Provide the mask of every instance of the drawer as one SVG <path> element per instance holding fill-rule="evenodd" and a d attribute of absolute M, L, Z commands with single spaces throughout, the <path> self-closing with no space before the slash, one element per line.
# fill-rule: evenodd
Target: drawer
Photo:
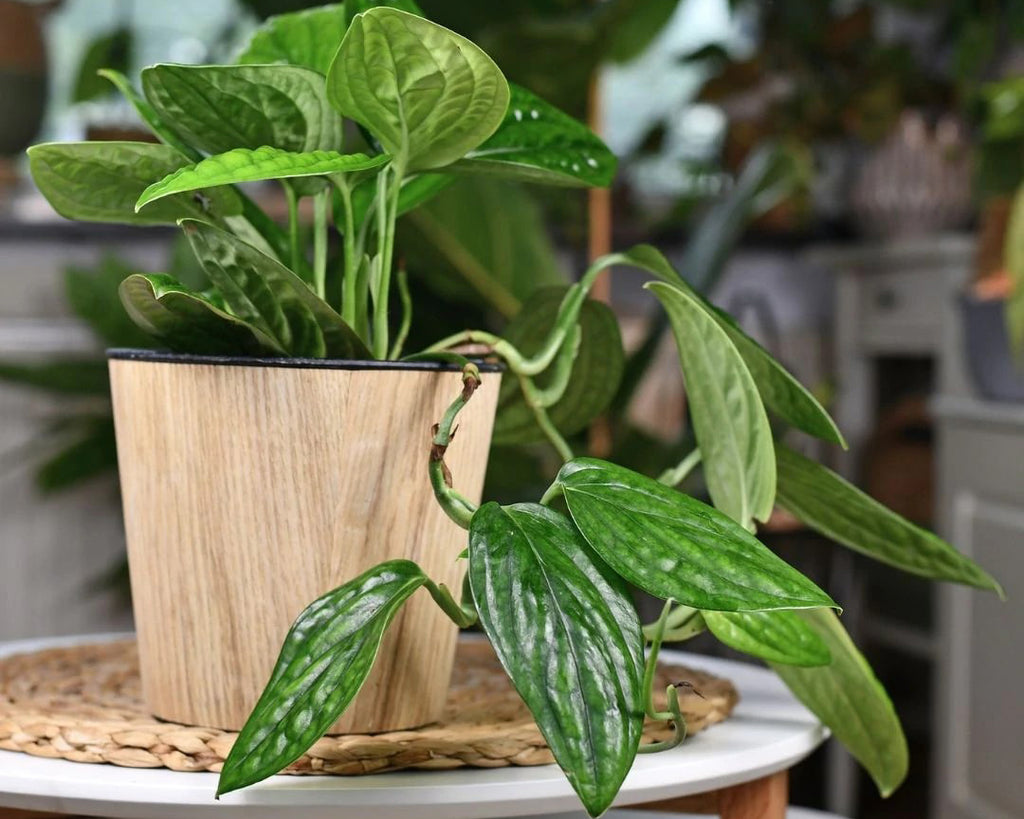
<path fill-rule="evenodd" d="M 943 301 L 950 297 L 942 271 L 918 270 L 877 273 L 859 273 L 859 289 L 860 341 L 867 349 L 878 351 L 894 350 L 925 353 L 937 351 L 940 343 L 943 316 L 949 308 Z"/>

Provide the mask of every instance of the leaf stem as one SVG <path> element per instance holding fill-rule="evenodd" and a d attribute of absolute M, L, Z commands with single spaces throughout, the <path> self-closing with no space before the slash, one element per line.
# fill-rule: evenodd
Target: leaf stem
<path fill-rule="evenodd" d="M 650 719 L 672 721 L 674 728 L 674 735 L 671 739 L 638 747 L 638 753 L 652 753 L 671 749 L 679 745 L 686 737 L 686 723 L 678 702 L 678 695 L 675 684 L 667 686 L 666 695 L 668 708 L 667 712 L 656 711 L 653 702 L 653 687 L 658 658 L 667 623 L 672 612 L 673 600 L 667 600 L 650 636 L 651 645 L 648 654 L 644 672 L 643 684 L 645 701 L 645 713 Z"/>
<path fill-rule="evenodd" d="M 520 386 L 523 393 L 524 399 L 534 415 L 535 420 L 549 442 L 564 462 L 574 459 L 574 452 L 554 425 L 542 402 L 542 395 L 530 377 L 517 373 Z"/>
<path fill-rule="evenodd" d="M 385 359 L 389 354 L 388 333 L 388 308 L 392 262 L 399 194 L 401 189 L 402 171 L 397 162 L 382 170 L 378 178 L 380 182 L 378 186 L 378 257 L 377 262 L 380 266 L 378 290 L 374 299 L 373 336 L 373 352 L 376 359 Z"/>
<path fill-rule="evenodd" d="M 355 232 L 351 190 L 346 179 L 340 178 L 334 181 L 341 200 L 344 221 L 341 314 L 344 321 L 352 327 L 356 326 L 358 260 L 356 255 L 357 239 Z"/>
<path fill-rule="evenodd" d="M 282 182 L 285 191 L 288 207 L 289 229 L 289 252 L 290 260 L 289 264 L 292 270 L 298 270 L 301 256 L 299 230 L 298 196 L 293 186 L 286 181 Z"/>
<path fill-rule="evenodd" d="M 453 426 L 458 414 L 482 382 L 476 364 L 468 363 L 464 366 L 462 376 L 463 388 L 460 394 L 447 409 L 439 423 L 435 425 L 429 460 L 429 474 L 435 497 L 448 516 L 462 528 L 467 530 L 477 506 L 452 488 L 452 477 L 444 461 L 444 455 L 454 436 Z"/>
<path fill-rule="evenodd" d="M 556 480 L 545 492 L 539 502 L 541 505 L 548 506 L 557 497 L 563 494 L 563 488 L 561 483 Z"/>
<path fill-rule="evenodd" d="M 413 306 L 408 284 L 408 274 L 400 259 L 397 274 L 397 282 L 402 308 L 402 317 L 400 326 L 389 356 L 391 360 L 399 359 L 411 326 L 411 322 Z"/>
<path fill-rule="evenodd" d="M 692 471 L 701 461 L 702 456 L 699 448 L 692 451 L 686 456 L 682 460 L 677 466 L 667 469 L 657 477 L 658 482 L 668 486 L 674 487 L 679 485 Z"/>
<path fill-rule="evenodd" d="M 464 598 L 461 602 L 457 602 L 451 592 L 445 584 L 436 584 L 428 579 L 426 583 L 426 588 L 436 603 L 455 624 L 461 628 L 467 628 L 473 626 L 478 621 L 478 613 L 472 603 Z"/>
<path fill-rule="evenodd" d="M 327 232 L 328 212 L 331 200 L 331 188 L 328 187 L 316 194 L 314 201 L 314 240 L 313 277 L 315 293 L 322 299 L 326 299 L 326 278 L 327 244 L 328 239 Z"/>

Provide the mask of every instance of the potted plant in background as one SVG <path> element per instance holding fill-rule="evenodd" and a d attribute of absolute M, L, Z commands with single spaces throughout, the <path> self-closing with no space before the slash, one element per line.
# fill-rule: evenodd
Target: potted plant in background
<path fill-rule="evenodd" d="M 121 76 L 111 75 L 164 144 L 96 143 L 36 146 L 29 155 L 36 182 L 60 213 L 99 221 L 179 222 L 213 285 L 200 293 L 162 275 L 130 275 L 120 287 L 128 314 L 177 354 L 112 351 L 111 372 L 145 693 L 156 714 L 226 726 L 253 707 L 221 774 L 220 793 L 243 787 L 281 770 L 328 730 L 373 730 L 428 721 L 450 671 L 454 632 L 437 627 L 445 614 L 459 626 L 478 620 L 589 813 L 598 815 L 610 805 L 639 750 L 640 734 L 644 714 L 676 723 L 675 745 L 686 735 L 674 687 L 667 692 L 668 711 L 653 711 L 650 680 L 661 641 L 709 630 L 728 645 L 766 660 L 890 793 L 906 773 L 906 744 L 889 700 L 840 624 L 830 597 L 760 544 L 752 533 L 777 502 L 838 541 L 913 573 L 999 591 L 996 581 L 952 547 L 876 504 L 830 471 L 777 441 L 768 418 L 839 445 L 843 438 L 821 405 L 730 318 L 697 294 L 656 249 L 645 245 L 600 259 L 559 296 L 552 320 L 520 340 L 469 329 L 402 357 L 413 310 L 394 251 L 396 220 L 463 174 L 494 174 L 553 184 L 606 185 L 615 161 L 600 141 L 572 119 L 506 79 L 475 44 L 421 17 L 413 2 L 384 5 L 353 2 L 275 18 L 258 32 L 237 66 L 155 66 L 143 72 L 141 96 Z M 656 480 L 607 461 L 575 456 L 560 429 L 603 410 L 592 398 L 610 377 L 587 350 L 617 349 L 615 317 L 586 297 L 596 278 L 612 264 L 645 272 L 676 336 L 696 439 L 695 449 Z M 502 413 L 520 412 L 542 432 L 563 463 L 539 502 L 477 505 L 500 375 L 519 388 Z M 290 200 L 290 227 L 281 231 L 236 185 L 280 179 Z M 666 601 L 661 618 L 642 628 L 626 591 L 627 582 Z M 313 253 L 307 258 L 298 232 L 298 200 L 313 198 Z M 713 507 L 674 489 L 700 463 Z M 342 237 L 339 270 L 327 269 L 331 221 Z M 302 596 L 318 598 L 294 621 L 274 666 L 275 650 Z M 411 631 L 431 617 L 436 644 Z M 469 564 L 462 595 L 453 595 L 462 571 L 460 551 Z M 206 652 L 189 667 L 189 652 L 197 642 Z M 464 359 L 466 344 L 488 361 Z"/>

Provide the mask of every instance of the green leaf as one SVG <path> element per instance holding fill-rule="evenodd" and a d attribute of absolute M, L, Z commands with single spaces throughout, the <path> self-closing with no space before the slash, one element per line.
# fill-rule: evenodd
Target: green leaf
<path fill-rule="evenodd" d="M 773 668 L 798 699 L 824 723 L 871 775 L 883 796 L 889 796 L 905 778 L 908 766 L 908 751 L 903 731 L 890 699 L 865 659 L 857 649 L 833 611 L 814 610 L 799 613 L 824 641 L 832 657 L 831 665 L 815 668 L 803 668 L 773 663 Z"/>
<path fill-rule="evenodd" d="M 77 395 L 109 396 L 109 380 L 105 361 L 83 360 L 71 360 L 37 364 L 19 364 L 0 361 L 0 381 L 62 394 Z"/>
<path fill-rule="evenodd" d="M 1012 284 L 1011 290 L 1006 302 L 1005 311 L 1008 334 L 1017 360 L 1024 358 L 1024 183 L 1018 189 L 1014 198 L 1006 232 L 1004 257 L 1006 268 Z"/>
<path fill-rule="evenodd" d="M 511 98 L 503 121 L 493 135 L 449 168 L 452 172 L 481 173 L 510 177 L 523 181 L 568 186 L 609 187 L 615 175 L 617 160 L 607 147 L 587 126 L 514 83 L 510 86 Z"/>
<path fill-rule="evenodd" d="M 776 451 L 778 467 L 778 500 L 781 505 L 810 527 L 832 539 L 877 560 L 913 574 L 933 579 L 955 582 L 1002 593 L 1000 585 L 978 565 L 938 537 L 903 518 L 822 465 L 801 455 L 782 444 L 778 444 Z"/>
<path fill-rule="evenodd" d="M 337 110 L 369 129 L 404 172 L 440 167 L 458 160 L 489 137 L 501 123 L 510 100 L 507 81 L 489 56 L 473 43 L 443 27 L 406 12 L 378 6 L 354 18 L 327 76 L 327 95 Z"/>
<path fill-rule="evenodd" d="M 713 305 L 691 287 L 670 264 L 660 251 L 649 245 L 638 245 L 624 255 L 628 262 L 656 276 L 663 281 L 684 291 L 699 303 L 729 336 L 750 372 L 766 407 L 794 426 L 809 434 L 845 447 L 846 443 L 834 421 L 813 395 L 761 346 L 744 332 L 732 316 Z"/>
<path fill-rule="evenodd" d="M 458 178 L 450 174 L 434 173 L 424 173 L 404 177 L 399 195 L 397 215 L 401 216 L 429 201 L 451 185 Z M 369 178 L 360 182 L 353 188 L 352 195 L 354 222 L 357 228 L 364 222 L 375 198 L 377 185 L 375 179 Z M 335 220 L 339 230 L 344 231 L 343 213 L 340 209 L 341 205 L 339 198 L 335 196 Z"/>
<path fill-rule="evenodd" d="M 540 211 L 535 202 L 519 187 L 503 181 L 479 178 L 465 178 L 436 196 L 432 201 L 409 214 L 401 226 L 400 239 L 410 258 L 413 274 L 430 279 L 433 289 L 446 298 L 474 301 L 505 316 L 517 315 L 524 299 L 538 287 L 565 283 L 565 279 Z"/>
<path fill-rule="evenodd" d="M 828 647 L 812 628 L 794 611 L 750 612 L 703 612 L 704 622 L 717 639 L 732 648 L 759 658 L 783 664 L 810 667 L 828 665 L 831 659 Z"/>
<path fill-rule="evenodd" d="M 142 71 L 142 85 L 145 96 L 163 121 L 169 124 L 190 146 L 211 154 L 221 154 L 236 148 L 256 149 L 265 146 L 296 152 L 339 149 L 342 142 L 342 120 L 327 103 L 323 76 L 307 68 L 278 65 L 195 66 L 159 64 Z"/>
<path fill-rule="evenodd" d="M 88 418 L 84 427 L 73 441 L 40 465 L 35 474 L 35 484 L 42 493 L 56 493 L 79 485 L 86 481 L 103 474 L 116 476 L 117 464 L 115 434 L 112 415 Z"/>
<path fill-rule="evenodd" d="M 749 532 L 720 511 L 645 476 L 608 462 L 589 458 L 576 458 L 563 466 L 557 478 L 576 526 L 594 549 L 622 577 L 652 595 L 707 611 L 750 611 L 835 606 L 834 602 L 807 578 L 772 553 Z"/>
<path fill-rule="evenodd" d="M 696 298 L 679 288 L 655 281 L 647 285 L 663 305 L 672 325 L 686 382 L 688 405 L 703 459 L 705 480 L 714 505 L 744 526 L 753 518 L 764 521 L 770 516 L 774 504 L 776 477 L 771 428 L 757 388 L 741 356 L 727 334 Z"/>
<path fill-rule="evenodd" d="M 568 385 L 561 399 L 548 409 L 549 417 L 559 431 L 568 435 L 578 433 L 607 408 L 617 389 L 623 370 L 625 358 L 617 318 L 608 305 L 592 300 L 583 302 L 579 317 L 581 340 Z M 559 307 L 568 289 L 564 287 L 545 288 L 534 292 L 501 336 L 527 357 L 539 352 L 555 322 Z M 524 400 L 518 381 L 510 375 L 502 380 L 496 419 L 492 439 L 495 444 L 525 443 L 544 440 L 545 436 L 536 423 L 534 414 Z M 550 384 L 552 374 L 550 370 L 534 380 L 542 390 Z"/>
<path fill-rule="evenodd" d="M 277 773 L 304 753 L 338 719 L 359 691 L 372 667 L 387 626 L 406 600 L 428 580 L 416 564 L 406 560 L 393 560 L 381 564 L 317 599 L 299 615 L 286 637 L 270 680 L 228 755 L 218 781 L 217 796 L 244 787 Z"/>
<path fill-rule="evenodd" d="M 91 41 L 80 64 L 71 99 L 73 103 L 88 101 L 105 95 L 110 89 L 100 75 L 100 69 L 114 69 L 127 72 L 132 45 L 132 35 L 129 29 L 121 28 L 107 34 L 100 36 Z"/>
<path fill-rule="evenodd" d="M 162 121 L 156 111 L 138 92 L 127 77 L 122 73 L 112 69 L 106 68 L 98 72 L 99 76 L 106 79 L 115 86 L 132 106 L 151 132 L 159 138 L 161 142 L 179 151 L 183 157 L 196 161 L 201 158 L 201 154 L 183 141 L 175 132 Z"/>
<path fill-rule="evenodd" d="M 141 193 L 154 181 L 164 177 L 188 163 L 178 151 L 165 145 L 139 142 L 82 142 L 78 143 L 47 143 L 28 148 L 31 173 L 38 188 L 58 213 L 70 219 L 142 225 L 171 224 L 182 218 L 221 218 L 238 214 L 241 209 L 239 199 L 231 189 L 207 190 L 171 197 L 142 213 L 135 213 L 134 205 Z"/>
<path fill-rule="evenodd" d="M 481 623 L 512 682 L 531 711 L 554 756 L 591 816 L 598 816 L 610 806 L 635 758 L 643 725 L 643 641 L 637 616 L 628 595 L 607 568 L 595 563 L 579 534 L 562 514 L 532 503 L 505 507 L 492 502 L 479 507 L 470 524 L 469 578 Z"/>
<path fill-rule="evenodd" d="M 421 17 L 425 17 L 424 13 L 415 0 L 349 0 L 344 4 L 347 17 L 346 22 L 346 30 L 350 25 L 353 19 L 359 14 L 377 7 L 385 7 L 397 9 Z"/>
<path fill-rule="evenodd" d="M 258 328 L 228 313 L 205 297 L 184 287 L 172 277 L 162 274 L 133 274 L 124 280 L 120 287 L 120 297 L 125 309 L 138 326 L 173 349 L 194 354 L 273 356 L 285 355 L 286 351 L 271 337 Z"/>
<path fill-rule="evenodd" d="M 279 262 L 230 233 L 207 223 L 184 219 L 181 224 L 198 259 L 234 314 L 247 320 L 278 341 L 279 346 L 290 355 L 347 359 L 365 359 L 373 357 L 358 336 L 330 306 L 316 295 L 297 275 Z M 323 341 L 322 346 L 309 324 L 315 321 Z M 301 331 L 297 337 L 293 333 L 297 321 Z"/>
<path fill-rule="evenodd" d="M 613 31 L 609 58 L 616 62 L 627 62 L 640 56 L 662 30 L 671 18 L 679 4 L 679 0 L 647 0 L 637 6 L 633 14 L 628 15 L 619 27 Z"/>
<path fill-rule="evenodd" d="M 121 307 L 118 291 L 121 281 L 133 272 L 133 268 L 110 254 L 103 256 L 94 270 L 69 268 L 64 273 L 65 293 L 69 306 L 76 316 L 86 323 L 104 344 L 115 347 L 147 347 L 151 340 L 132 322 Z"/>
<path fill-rule="evenodd" d="M 325 75 L 344 35 L 347 26 L 346 13 L 346 4 L 339 3 L 270 17 L 254 33 L 247 47 L 235 61 L 241 64 L 263 64 L 280 63 L 304 67 Z"/>
<path fill-rule="evenodd" d="M 296 153 L 265 146 L 257 149 L 237 148 L 222 154 L 209 157 L 196 164 L 178 170 L 148 187 L 139 198 L 135 208 L 140 210 L 147 204 L 174 194 L 216 186 L 274 179 L 323 176 L 361 171 L 380 167 L 390 160 L 386 155 L 368 156 L 361 153 L 344 155 L 333 151 L 315 151 Z"/>

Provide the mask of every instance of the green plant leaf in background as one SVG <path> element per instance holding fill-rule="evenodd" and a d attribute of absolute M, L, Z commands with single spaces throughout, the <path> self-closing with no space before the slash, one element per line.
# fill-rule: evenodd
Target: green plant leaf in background
<path fill-rule="evenodd" d="M 387 163 L 389 159 L 386 155 L 368 156 L 361 153 L 343 155 L 333 151 L 315 151 L 296 153 L 265 146 L 257 149 L 239 148 L 207 158 L 194 165 L 182 168 L 149 186 L 141 195 L 136 205 L 139 210 L 150 203 L 174 194 L 216 186 L 268 180 L 302 177 L 328 176 L 377 168 Z"/>
<path fill-rule="evenodd" d="M 403 559 L 385 562 L 317 599 L 299 615 L 286 637 L 269 682 L 227 757 L 218 782 L 217 795 L 242 788 L 275 774 L 303 754 L 338 719 L 361 688 L 374 663 L 385 629 L 406 600 L 428 580 L 416 564 Z"/>
<path fill-rule="evenodd" d="M 628 62 L 640 56 L 667 24 L 680 4 L 680 0 L 648 0 L 638 4 L 632 14 L 627 15 L 611 33 L 611 43 L 608 56 L 614 62 Z"/>
<path fill-rule="evenodd" d="M 304 67 L 326 75 L 347 27 L 346 4 L 340 3 L 269 17 L 253 35 L 245 49 L 236 60 L 239 64 L 267 64 L 280 63 Z"/>
<path fill-rule="evenodd" d="M 571 435 L 581 431 L 607 408 L 617 389 L 623 370 L 625 357 L 617 318 L 608 305 L 589 299 L 582 304 L 579 319 L 581 340 L 568 385 L 561 399 L 547 409 L 550 420 L 561 433 Z M 517 316 L 507 326 L 501 336 L 527 357 L 538 353 L 555 324 L 557 314 L 568 286 L 538 289 L 524 304 Z M 495 444 L 525 443 L 546 440 L 543 431 L 537 426 L 534 414 L 524 400 L 520 386 L 514 376 L 502 379 L 498 409 L 492 439 Z M 536 377 L 535 382 L 542 389 L 550 384 L 551 371 Z"/>
<path fill-rule="evenodd" d="M 686 382 L 688 405 L 702 458 L 708 491 L 716 507 L 744 526 L 753 518 L 764 522 L 770 515 L 775 502 L 776 470 L 771 428 L 757 388 L 742 358 L 730 338 L 700 302 L 684 290 L 665 283 L 654 282 L 647 285 L 662 304 L 672 325 Z"/>
<path fill-rule="evenodd" d="M 628 262 L 683 290 L 699 303 L 717 322 L 730 337 L 756 383 L 762 399 L 767 407 L 786 421 L 804 432 L 845 447 L 845 441 L 834 421 L 814 396 L 773 357 L 743 331 L 732 316 L 713 305 L 691 287 L 672 266 L 660 251 L 649 245 L 637 245 L 624 254 Z"/>
<path fill-rule="evenodd" d="M 870 557 L 910 573 L 933 579 L 960 583 L 1003 594 L 999 584 L 979 566 L 940 538 L 903 518 L 866 494 L 826 467 L 801 455 L 780 443 L 776 450 L 778 469 L 778 502 L 807 525 L 824 535 Z"/>
<path fill-rule="evenodd" d="M 34 364 L 0 362 L 0 380 L 7 382 L 66 395 L 81 395 L 107 397 L 109 393 L 109 382 L 105 361 L 84 359 Z"/>
<path fill-rule="evenodd" d="M 172 224 L 182 218 L 219 219 L 241 213 L 241 203 L 233 191 L 227 188 L 208 190 L 170 197 L 142 213 L 135 213 L 135 203 L 143 191 L 156 179 L 160 179 L 187 164 L 187 160 L 176 150 L 165 145 L 139 142 L 84 142 L 80 143 L 50 143 L 33 146 L 28 151 L 32 176 L 40 190 L 57 212 L 70 219 L 140 225 Z"/>
<path fill-rule="evenodd" d="M 370 351 L 337 313 L 288 268 L 230 233 L 201 221 L 183 220 L 181 225 L 207 275 L 223 296 L 232 313 L 245 319 L 274 339 L 277 344 L 292 355 L 349 359 L 366 359 L 372 357 Z M 318 333 L 312 331 L 311 322 L 318 328 Z"/>
<path fill-rule="evenodd" d="M 409 257 L 412 273 L 429 279 L 433 288 L 446 297 L 473 300 L 507 317 L 517 315 L 523 302 L 535 288 L 563 284 L 566 280 L 545 227 L 540 210 L 528 194 L 516 185 L 495 179 L 465 178 L 434 196 L 433 200 L 407 215 L 400 228 L 401 245 Z"/>
<path fill-rule="evenodd" d="M 589 458 L 577 458 L 565 464 L 556 478 L 576 526 L 597 553 L 622 577 L 652 595 L 703 610 L 726 611 L 750 611 L 835 606 L 834 602 L 807 578 L 776 556 L 729 516 L 689 496 L 645 476 L 608 462 Z"/>
<path fill-rule="evenodd" d="M 618 161 L 604 143 L 584 124 L 546 102 L 522 87 L 512 84 L 510 101 L 502 123 L 488 139 L 450 167 L 452 172 L 482 173 L 509 177 L 523 181 L 566 186 L 610 186 L 615 174 Z"/>
<path fill-rule="evenodd" d="M 421 17 L 425 17 L 423 11 L 415 0 L 349 0 L 344 4 L 347 17 L 346 24 L 346 30 L 356 16 L 373 8 L 380 7 L 388 7 Z"/>
<path fill-rule="evenodd" d="M 380 6 L 354 18 L 327 76 L 327 96 L 339 112 L 368 128 L 404 171 L 432 169 L 450 164 L 487 139 L 501 123 L 509 103 L 508 83 L 490 57 L 471 41 L 421 17 Z"/>
<path fill-rule="evenodd" d="M 163 121 L 173 128 L 187 144 L 206 153 L 221 154 L 236 148 L 255 149 L 266 146 L 297 152 L 340 149 L 342 142 L 342 120 L 326 101 L 323 76 L 303 67 L 274 65 L 200 66 L 160 64 L 144 69 L 141 76 L 144 95 Z"/>
<path fill-rule="evenodd" d="M 35 472 L 35 482 L 41 493 L 54 493 L 77 486 L 85 481 L 98 476 L 115 472 L 117 467 L 115 432 L 112 415 L 73 418 L 70 424 L 73 438 L 55 454 L 44 460 Z M 109 396 L 109 381 L 105 392 Z M 106 368 L 106 362 L 95 362 L 101 364 Z"/>
<path fill-rule="evenodd" d="M 164 274 L 133 274 L 123 281 L 119 290 L 122 303 L 129 316 L 144 330 L 173 349 L 195 354 L 284 356 L 286 352 L 274 339 L 259 329 L 228 313 L 205 297 L 185 287 L 172 277 Z"/>
<path fill-rule="evenodd" d="M 126 28 L 121 28 L 92 40 L 88 47 L 80 65 L 71 98 L 74 103 L 83 102 L 104 96 L 111 90 L 99 72 L 103 69 L 111 69 L 121 72 L 127 71 L 130 63 L 132 44 L 132 32 Z"/>
<path fill-rule="evenodd" d="M 135 270 L 132 266 L 112 255 L 108 254 L 102 257 L 94 270 L 73 267 L 66 270 L 64 275 L 65 293 L 70 308 L 98 337 L 103 344 L 112 347 L 147 347 L 150 340 L 124 312 L 118 296 L 119 283 Z"/>
<path fill-rule="evenodd" d="M 514 686 L 529 707 L 554 756 L 591 816 L 598 816 L 609 807 L 632 764 L 641 736 L 643 724 L 643 640 L 637 615 L 626 592 L 607 569 L 595 563 L 579 534 L 562 514 L 535 504 L 517 504 L 506 508 L 492 502 L 479 507 L 470 524 L 469 568 L 471 587 L 483 627 Z"/>
<path fill-rule="evenodd" d="M 196 161 L 201 158 L 201 154 L 182 140 L 175 131 L 164 123 L 157 112 L 149 103 L 135 88 L 129 79 L 121 72 L 108 68 L 104 68 L 97 72 L 98 76 L 110 82 L 132 106 L 142 121 L 162 143 L 178 150 L 183 157 Z"/>
<path fill-rule="evenodd" d="M 1011 290 L 1006 302 L 1005 310 L 1008 332 L 1015 357 L 1019 362 L 1024 360 L 1024 183 L 1018 189 L 1014 198 L 1010 217 L 1007 226 L 1004 255 L 1005 263 L 1011 282 Z"/>
<path fill-rule="evenodd" d="M 810 667 L 828 665 L 831 659 L 828 647 L 812 628 L 795 611 L 745 612 L 709 612 L 702 612 L 704 623 L 717 639 L 734 649 L 762 659 L 783 664 Z"/>
<path fill-rule="evenodd" d="M 903 731 L 890 699 L 867 662 L 857 649 L 834 612 L 819 609 L 799 613 L 825 643 L 832 657 L 830 665 L 814 668 L 802 668 L 790 665 L 772 663 L 773 668 L 800 701 L 805 705 L 825 724 L 871 775 L 883 796 L 889 796 L 905 778 L 908 767 L 908 750 Z"/>

